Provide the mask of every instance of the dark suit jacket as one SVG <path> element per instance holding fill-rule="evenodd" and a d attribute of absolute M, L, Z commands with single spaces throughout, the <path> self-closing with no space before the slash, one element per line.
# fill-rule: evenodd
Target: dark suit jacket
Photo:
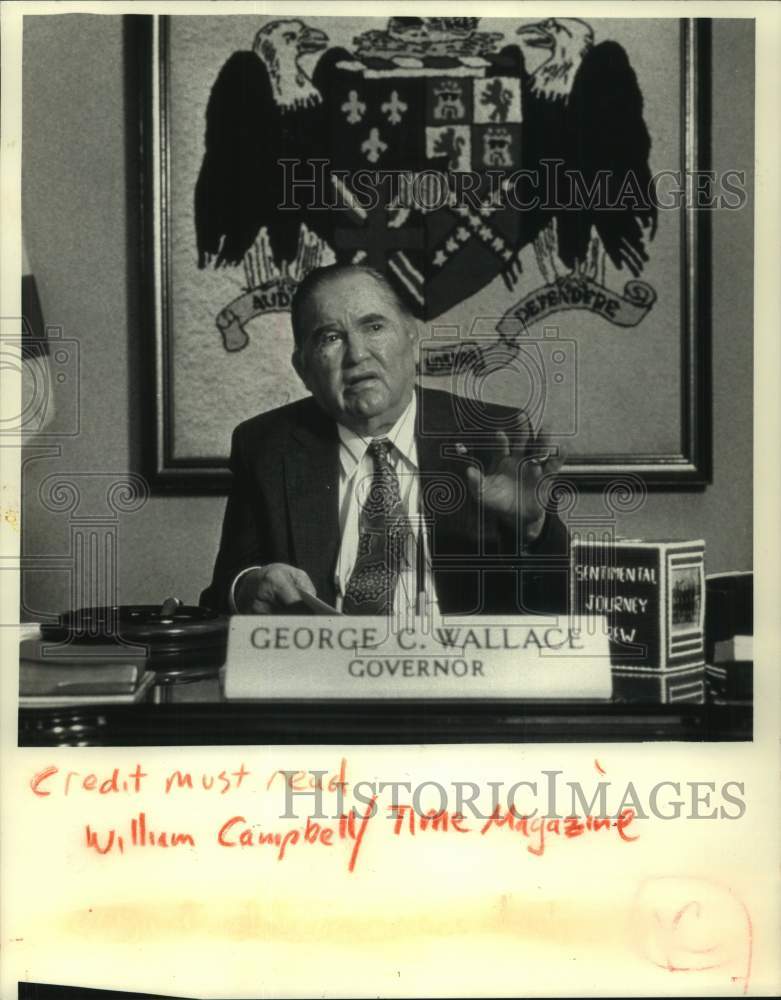
<path fill-rule="evenodd" d="M 521 613 L 525 611 L 564 611 L 567 593 L 568 535 L 556 513 L 548 513 L 542 535 L 523 553 L 514 532 L 501 527 L 495 518 L 470 496 L 465 477 L 466 467 L 476 459 L 489 465 L 490 444 L 497 429 L 523 434 L 529 423 L 521 413 L 491 404 L 479 404 L 439 391 L 418 388 L 417 443 L 423 508 L 430 519 L 428 528 L 433 577 L 441 612 L 455 613 Z M 311 397 L 252 418 L 234 429 L 230 462 L 233 476 L 212 583 L 201 595 L 201 604 L 226 612 L 230 585 L 239 571 L 249 566 L 280 562 L 306 570 L 320 598 L 332 605 L 335 600 L 334 571 L 340 544 L 338 521 L 339 438 L 336 425 Z M 457 454 L 456 441 L 467 445 L 468 455 Z"/>

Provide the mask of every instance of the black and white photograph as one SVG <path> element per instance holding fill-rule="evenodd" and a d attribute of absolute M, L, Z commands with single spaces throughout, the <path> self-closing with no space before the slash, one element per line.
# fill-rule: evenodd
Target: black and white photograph
<path fill-rule="evenodd" d="M 752 528 L 753 20 L 318 15 L 302 14 L 41 15 L 24 18 L 22 194 L 24 400 L 21 535 L 20 744 L 176 744 L 318 740 L 446 740 L 584 740 L 597 729 L 618 739 L 752 739 Z M 682 620 L 683 593 L 697 614 Z"/>

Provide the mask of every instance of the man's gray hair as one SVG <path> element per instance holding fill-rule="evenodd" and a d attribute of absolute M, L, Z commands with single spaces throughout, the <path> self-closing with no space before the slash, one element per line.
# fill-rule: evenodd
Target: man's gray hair
<path fill-rule="evenodd" d="M 296 349 L 302 347 L 304 331 L 301 327 L 301 314 L 306 303 L 319 288 L 336 278 L 349 275 L 365 275 L 371 278 L 380 286 L 402 315 L 411 318 L 411 313 L 407 305 L 396 290 L 382 273 L 372 267 L 355 264 L 342 264 L 336 263 L 311 270 L 299 285 L 294 295 L 291 307 L 291 319 Z"/>

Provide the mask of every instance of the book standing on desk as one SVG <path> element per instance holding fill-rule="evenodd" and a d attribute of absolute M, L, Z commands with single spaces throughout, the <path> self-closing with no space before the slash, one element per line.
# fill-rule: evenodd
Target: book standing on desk
<path fill-rule="evenodd" d="M 572 539 L 571 604 L 573 613 L 583 615 L 605 615 L 608 621 L 614 692 L 616 700 L 670 703 L 680 701 L 705 702 L 704 668 L 705 662 L 704 629 L 705 598 L 703 541 L 616 539 L 607 536 Z"/>

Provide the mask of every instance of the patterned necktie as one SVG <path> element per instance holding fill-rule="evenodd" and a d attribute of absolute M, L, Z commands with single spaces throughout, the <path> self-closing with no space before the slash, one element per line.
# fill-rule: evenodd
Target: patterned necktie
<path fill-rule="evenodd" d="M 402 504 L 399 480 L 389 460 L 391 442 L 386 438 L 371 441 L 368 451 L 373 461 L 374 470 L 371 485 L 360 514 L 358 550 L 355 565 L 347 586 L 342 609 L 344 614 L 387 615 L 393 612 L 394 596 L 400 572 L 405 564 L 410 525 Z"/>

